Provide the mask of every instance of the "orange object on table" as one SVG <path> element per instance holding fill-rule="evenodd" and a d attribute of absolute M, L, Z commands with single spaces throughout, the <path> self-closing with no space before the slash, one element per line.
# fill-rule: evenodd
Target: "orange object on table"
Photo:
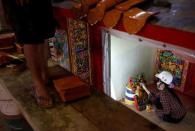
<path fill-rule="evenodd" d="M 59 79 L 53 81 L 54 85 L 56 89 L 59 94 L 59 95 L 63 102 L 65 102 L 74 100 L 87 96 L 91 95 L 90 94 L 90 86 L 79 79 L 78 77 L 74 76 L 66 76 L 66 77 Z"/>
<path fill-rule="evenodd" d="M 130 0 L 126 1 L 120 4 L 115 6 L 115 9 L 111 10 L 112 11 L 107 12 L 103 20 L 105 26 L 109 28 L 113 28 L 115 25 L 116 27 L 116 25 L 120 19 L 121 15 L 124 11 L 126 11 L 133 6 L 144 1 L 145 0 Z"/>
<path fill-rule="evenodd" d="M 150 16 L 155 14 L 156 13 L 140 10 L 142 9 L 137 8 L 134 8 L 130 9 L 131 10 L 125 12 L 123 16 L 123 25 L 126 30 L 129 34 L 134 34 L 140 31 L 144 26 L 146 22 L 146 21 Z"/>
<path fill-rule="evenodd" d="M 117 25 L 117 24 L 120 19 L 122 13 L 123 12 L 117 9 L 114 9 L 110 11 L 106 13 L 106 14 L 103 20 L 104 25 L 108 28 L 112 28 Z"/>
<path fill-rule="evenodd" d="M 88 16 L 88 20 L 89 24 L 93 25 L 94 24 L 95 24 L 103 19 L 104 15 L 106 10 L 112 7 L 118 3 L 122 2 L 123 1 L 125 0 L 101 0 L 97 5 L 96 7 L 90 10 Z"/>

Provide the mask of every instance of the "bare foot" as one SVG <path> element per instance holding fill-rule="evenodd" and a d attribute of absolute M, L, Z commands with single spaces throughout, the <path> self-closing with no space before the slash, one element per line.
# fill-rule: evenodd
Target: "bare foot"
<path fill-rule="evenodd" d="M 46 88 L 36 88 L 35 86 L 34 91 L 34 95 L 38 105 L 43 108 L 49 108 L 53 106 L 53 101 L 51 97 L 50 97 L 48 93 L 45 89 Z"/>

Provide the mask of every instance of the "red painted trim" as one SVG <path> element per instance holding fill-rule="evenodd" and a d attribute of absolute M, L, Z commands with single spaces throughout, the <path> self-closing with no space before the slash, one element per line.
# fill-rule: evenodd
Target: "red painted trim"
<path fill-rule="evenodd" d="M 160 41 L 168 43 L 179 46 L 186 48 L 195 50 L 195 33 L 186 32 L 179 30 L 178 30 L 171 28 L 163 27 L 155 25 L 147 24 L 144 29 L 140 32 L 139 31 L 138 35 L 144 36 L 144 37 Z"/>
<path fill-rule="evenodd" d="M 174 45 L 175 45 L 186 48 L 190 49 L 195 50 L 195 33 L 188 32 L 175 29 L 151 24 L 146 24 L 144 28 L 139 32 L 138 31 L 137 35 L 151 39 L 159 41 L 168 43 Z M 126 32 L 122 24 L 122 22 L 120 22 L 114 29 L 121 31 Z"/>
<path fill-rule="evenodd" d="M 93 85 L 94 83 L 96 89 L 98 89 L 98 90 L 103 92 L 103 64 L 102 57 L 103 53 L 102 50 L 102 46 L 101 42 L 102 44 L 101 31 L 101 26 L 97 25 L 96 25 L 91 28 L 90 29 L 90 34 L 94 34 L 92 35 L 90 35 L 90 39 L 91 53 L 92 70 L 93 74 L 92 72 L 92 77 Z"/>
<path fill-rule="evenodd" d="M 136 35 L 138 35 L 155 40 L 159 41 L 164 42 L 182 47 L 190 49 L 195 50 L 195 33 L 187 32 L 171 28 L 163 27 L 156 25 L 148 24 Z M 61 19 L 64 17 L 68 17 L 75 18 L 75 16 L 71 10 L 70 9 L 66 9 L 58 7 L 54 7 L 54 15 Z M 119 23 L 114 29 L 126 32 L 122 24 L 122 22 L 119 22 Z M 104 27 L 103 23 L 101 23 L 97 25 Z"/>

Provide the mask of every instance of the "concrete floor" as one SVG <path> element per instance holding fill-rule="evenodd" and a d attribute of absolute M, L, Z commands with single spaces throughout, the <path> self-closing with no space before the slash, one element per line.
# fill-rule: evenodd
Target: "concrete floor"
<path fill-rule="evenodd" d="M 140 130 L 149 131 L 153 130 L 158 131 L 163 129 L 143 117 L 142 117 L 133 111 L 124 106 L 120 103 L 96 91 L 92 91 L 92 95 L 89 97 L 81 99 L 80 100 L 67 103 L 62 103 L 57 96 L 56 92 L 52 88 L 48 88 L 50 93 L 55 100 L 55 107 L 51 109 L 42 109 L 37 106 L 35 102 L 33 96 L 29 95 L 30 89 L 32 83 L 29 71 L 25 70 L 24 72 L 15 73 L 14 74 L 12 70 L 4 68 L 5 69 L 0 69 L 0 79 L 4 82 L 5 86 L 13 96 L 21 109 L 22 113 L 35 131 L 49 131 L 47 130 L 63 131 L 119 131 Z M 64 76 L 71 75 L 61 68 L 54 66 L 50 71 L 54 79 Z"/>

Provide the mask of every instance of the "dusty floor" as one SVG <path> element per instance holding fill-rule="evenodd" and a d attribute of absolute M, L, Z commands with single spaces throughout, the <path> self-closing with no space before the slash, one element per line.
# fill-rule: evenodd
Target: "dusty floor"
<path fill-rule="evenodd" d="M 90 97 L 84 98 L 80 100 L 67 103 L 61 103 L 57 97 L 55 93 L 53 93 L 52 89 L 50 90 L 51 94 L 55 99 L 55 107 L 51 109 L 47 109 L 45 110 L 38 107 L 35 102 L 33 98 L 28 92 L 31 92 L 30 87 L 32 82 L 28 71 L 24 71 L 23 73 L 14 73 L 9 69 L 0 69 L 0 78 L 4 81 L 5 85 L 9 90 L 14 97 L 18 103 L 27 120 L 35 130 L 44 131 L 52 130 L 59 131 L 118 131 L 141 130 L 148 131 L 153 130 L 157 131 L 162 129 L 156 125 L 142 117 L 133 111 L 129 109 L 121 104 L 102 94 L 93 91 L 92 95 Z M 55 67 L 50 71 L 54 78 L 65 76 L 70 74 L 65 71 L 61 71 L 61 68 Z M 58 73 L 56 76 L 56 71 Z"/>

